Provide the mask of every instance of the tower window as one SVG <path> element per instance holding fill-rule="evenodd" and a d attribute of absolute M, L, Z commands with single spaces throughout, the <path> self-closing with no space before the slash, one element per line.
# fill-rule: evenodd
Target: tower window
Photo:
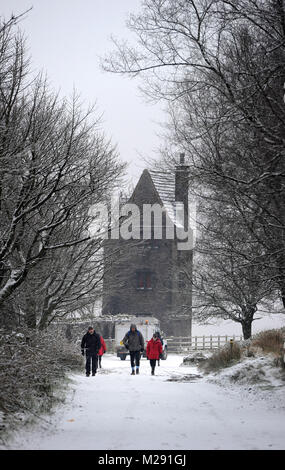
<path fill-rule="evenodd" d="M 138 271 L 137 273 L 136 271 L 137 286 L 137 290 L 152 290 L 153 286 L 152 285 L 152 275 L 150 271 Z"/>
<path fill-rule="evenodd" d="M 185 289 L 186 287 L 186 277 L 185 273 L 181 272 L 179 272 L 178 277 L 178 285 L 179 289 Z"/>

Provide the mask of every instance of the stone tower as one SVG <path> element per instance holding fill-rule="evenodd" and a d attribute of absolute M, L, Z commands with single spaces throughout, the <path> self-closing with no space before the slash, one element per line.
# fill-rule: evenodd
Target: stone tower
<path fill-rule="evenodd" d="M 161 171 L 144 170 L 128 202 L 137 206 L 140 214 L 136 220 L 139 227 L 140 238 L 127 240 L 120 237 L 116 240 L 109 239 L 104 241 L 105 270 L 103 284 L 103 299 L 102 314 L 111 314 L 152 315 L 160 320 L 162 329 L 167 336 L 191 336 L 192 300 L 192 273 L 193 249 L 180 250 L 175 229 L 172 240 L 167 231 L 168 221 L 172 222 L 176 230 L 174 215 L 176 204 L 183 203 L 184 217 L 184 229 L 188 231 L 188 199 L 189 167 L 185 165 L 184 154 L 181 154 L 179 163 L 173 173 Z M 150 219 L 150 237 L 145 240 L 144 233 L 145 224 L 144 211 L 145 205 L 159 205 L 163 210 L 160 228 L 154 215 Z M 160 239 L 156 236 L 160 229 L 162 235 Z M 121 216 L 120 223 L 124 222 L 126 218 Z"/>

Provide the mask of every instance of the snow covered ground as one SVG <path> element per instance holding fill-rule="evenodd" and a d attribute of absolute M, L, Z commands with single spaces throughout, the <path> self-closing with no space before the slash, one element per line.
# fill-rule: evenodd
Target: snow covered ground
<path fill-rule="evenodd" d="M 141 362 L 141 370 L 139 376 L 131 376 L 129 361 L 121 361 L 113 355 L 104 355 L 102 363 L 103 367 L 95 377 L 86 378 L 83 371 L 82 375 L 71 375 L 72 383 L 66 403 L 56 408 L 53 414 L 44 417 L 46 421 L 39 422 L 35 425 L 18 430 L 3 449 L 80 450 L 113 450 L 142 449 L 146 450 L 243 449 L 285 449 L 285 403 L 284 384 L 276 383 L 276 390 L 256 389 L 246 381 L 241 385 L 234 384 L 226 375 L 199 377 L 199 373 L 195 366 L 181 366 L 183 356 L 171 355 L 157 367 L 156 376 L 151 376 L 149 363 L 145 358 Z"/>

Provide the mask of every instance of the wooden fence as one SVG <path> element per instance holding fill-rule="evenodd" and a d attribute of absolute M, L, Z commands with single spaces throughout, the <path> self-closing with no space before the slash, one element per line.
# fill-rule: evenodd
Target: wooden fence
<path fill-rule="evenodd" d="M 188 351 L 199 350 L 211 350 L 218 349 L 222 347 L 232 339 L 237 342 L 244 340 L 242 336 L 231 335 L 221 335 L 217 336 L 205 336 L 183 337 L 167 337 L 167 348 L 169 353 L 184 353 Z M 109 338 L 105 340 L 108 352 L 116 353 L 116 344 L 115 339 Z"/>
<path fill-rule="evenodd" d="M 211 335 L 209 336 L 205 336 L 183 337 L 167 337 L 168 351 L 169 353 L 174 352 L 181 352 L 183 353 L 188 351 L 199 350 L 209 350 L 218 349 L 222 347 L 232 339 L 233 340 L 238 342 L 243 340 L 243 337 L 234 335 L 233 336 L 227 335 L 221 335 L 215 336 Z"/>

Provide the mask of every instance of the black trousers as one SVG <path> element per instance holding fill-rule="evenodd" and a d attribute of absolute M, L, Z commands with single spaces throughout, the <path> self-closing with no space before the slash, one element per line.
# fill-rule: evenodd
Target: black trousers
<path fill-rule="evenodd" d="M 98 365 L 98 357 L 97 353 L 87 353 L 86 356 L 86 373 L 89 374 L 90 374 L 90 368 L 92 371 L 92 373 L 96 373 Z"/>
<path fill-rule="evenodd" d="M 153 371 L 154 371 L 156 364 L 156 359 L 150 359 L 150 365 Z"/>
<path fill-rule="evenodd" d="M 139 367 L 140 363 L 140 351 L 130 351 L 130 355 L 131 367 L 134 368 L 136 364 L 137 367 Z"/>

